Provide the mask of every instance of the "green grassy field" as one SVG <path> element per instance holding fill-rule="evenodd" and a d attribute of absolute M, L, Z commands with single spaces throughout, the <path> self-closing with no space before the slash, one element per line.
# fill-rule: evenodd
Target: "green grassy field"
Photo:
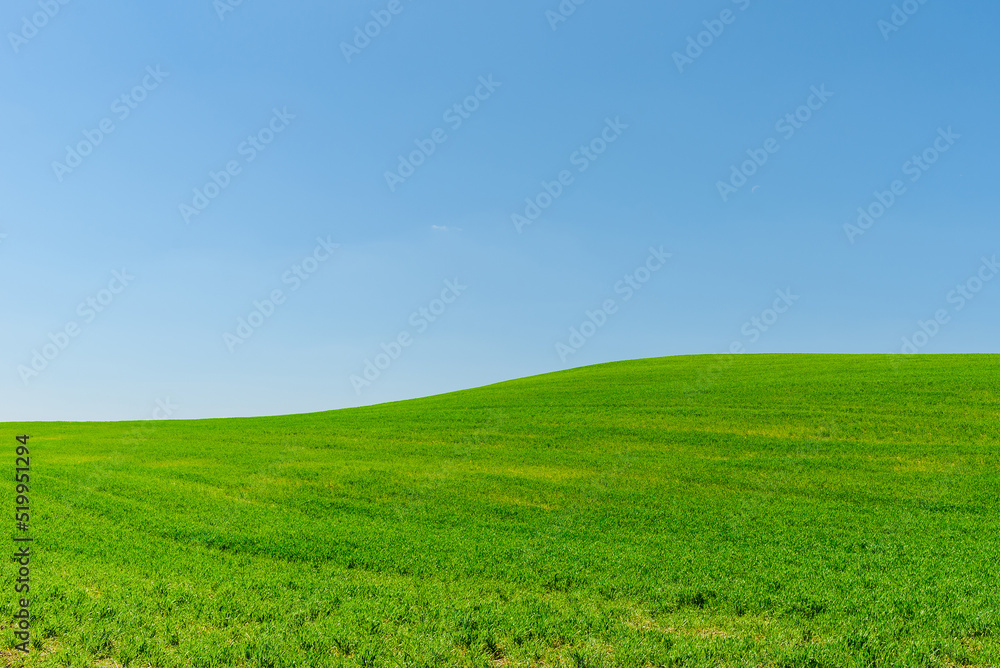
<path fill-rule="evenodd" d="M 26 661 L 13 651 L 12 631 L 4 631 L 4 661 L 31 666 L 899 666 L 1000 666 L 1000 356 L 762 356 L 665 358 L 594 366 L 415 401 L 308 415 L 190 422 L 5 424 L 12 481 L 16 433 L 31 433 L 34 649 Z M 6 559 L 0 588 L 0 611 L 7 629 L 15 611 L 14 561 Z M 13 482 L 9 482 L 10 528 L 13 532 Z"/>

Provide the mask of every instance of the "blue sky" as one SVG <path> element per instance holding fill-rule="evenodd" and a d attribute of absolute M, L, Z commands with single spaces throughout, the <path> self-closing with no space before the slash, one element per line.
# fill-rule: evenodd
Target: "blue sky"
<path fill-rule="evenodd" d="M 614 359 L 729 352 L 900 353 L 906 338 L 919 353 L 998 352 L 1000 280 L 991 283 L 1000 243 L 997 221 L 998 4 L 983 1 L 809 3 L 780 1 L 626 2 L 533 0 L 487 3 L 413 1 L 272 3 L 183 0 L 167 5 L 13 0 L 0 12 L 3 152 L 0 156 L 0 357 L 0 420 L 187 418 L 304 412 L 416 397 Z M 859 208 L 879 214 L 855 229 Z"/>

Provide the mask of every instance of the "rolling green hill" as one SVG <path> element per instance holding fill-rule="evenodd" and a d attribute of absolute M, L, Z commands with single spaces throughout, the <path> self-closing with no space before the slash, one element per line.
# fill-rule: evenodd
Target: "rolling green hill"
<path fill-rule="evenodd" d="M 193 421 L 5 424 L 12 481 L 16 433 L 30 432 L 33 648 L 28 666 L 1000 666 L 1000 356 L 862 356 L 760 355 L 653 359 L 587 367 L 429 398 L 364 408 L 284 417 Z M 15 612 L 15 561 L 6 559 L 0 588 L 0 612 L 8 629 Z M 11 666 L 22 662 L 9 629 L 1 652 Z M 10 534 L 13 538 L 13 482 L 9 482 Z"/>

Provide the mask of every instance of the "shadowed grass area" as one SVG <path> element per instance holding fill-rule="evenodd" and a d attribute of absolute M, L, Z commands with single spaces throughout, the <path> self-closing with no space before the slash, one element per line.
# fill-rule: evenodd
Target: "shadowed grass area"
<path fill-rule="evenodd" d="M 34 650 L 23 665 L 36 666 L 1000 666 L 1000 436 L 1000 356 L 863 356 L 761 355 L 651 359 L 588 367 L 430 398 L 357 409 L 284 417 L 176 422 L 3 424 L 13 449 L 15 433 L 31 432 Z M 14 615 L 14 563 L 4 565 L 0 610 L 7 621 Z M 21 665 L 6 631 L 7 663 Z"/>

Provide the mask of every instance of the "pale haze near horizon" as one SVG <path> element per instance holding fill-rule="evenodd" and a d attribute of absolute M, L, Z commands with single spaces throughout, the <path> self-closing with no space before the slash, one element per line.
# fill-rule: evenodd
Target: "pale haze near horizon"
<path fill-rule="evenodd" d="M 1000 284 L 991 274 L 1000 246 L 997 218 L 998 5 L 982 2 L 846 2 L 828 6 L 790 2 L 584 3 L 562 17 L 559 1 L 518 1 L 485 7 L 459 3 L 359 3 L 241 4 L 221 12 L 210 0 L 186 0 L 167 7 L 68 2 L 33 31 L 24 26 L 49 4 L 16 0 L 0 11 L 3 146 L 0 162 L 0 301 L 7 317 L 0 331 L 0 421 L 190 418 L 308 412 L 422 396 L 619 359 L 730 352 L 900 353 L 965 353 L 998 351 Z"/>

